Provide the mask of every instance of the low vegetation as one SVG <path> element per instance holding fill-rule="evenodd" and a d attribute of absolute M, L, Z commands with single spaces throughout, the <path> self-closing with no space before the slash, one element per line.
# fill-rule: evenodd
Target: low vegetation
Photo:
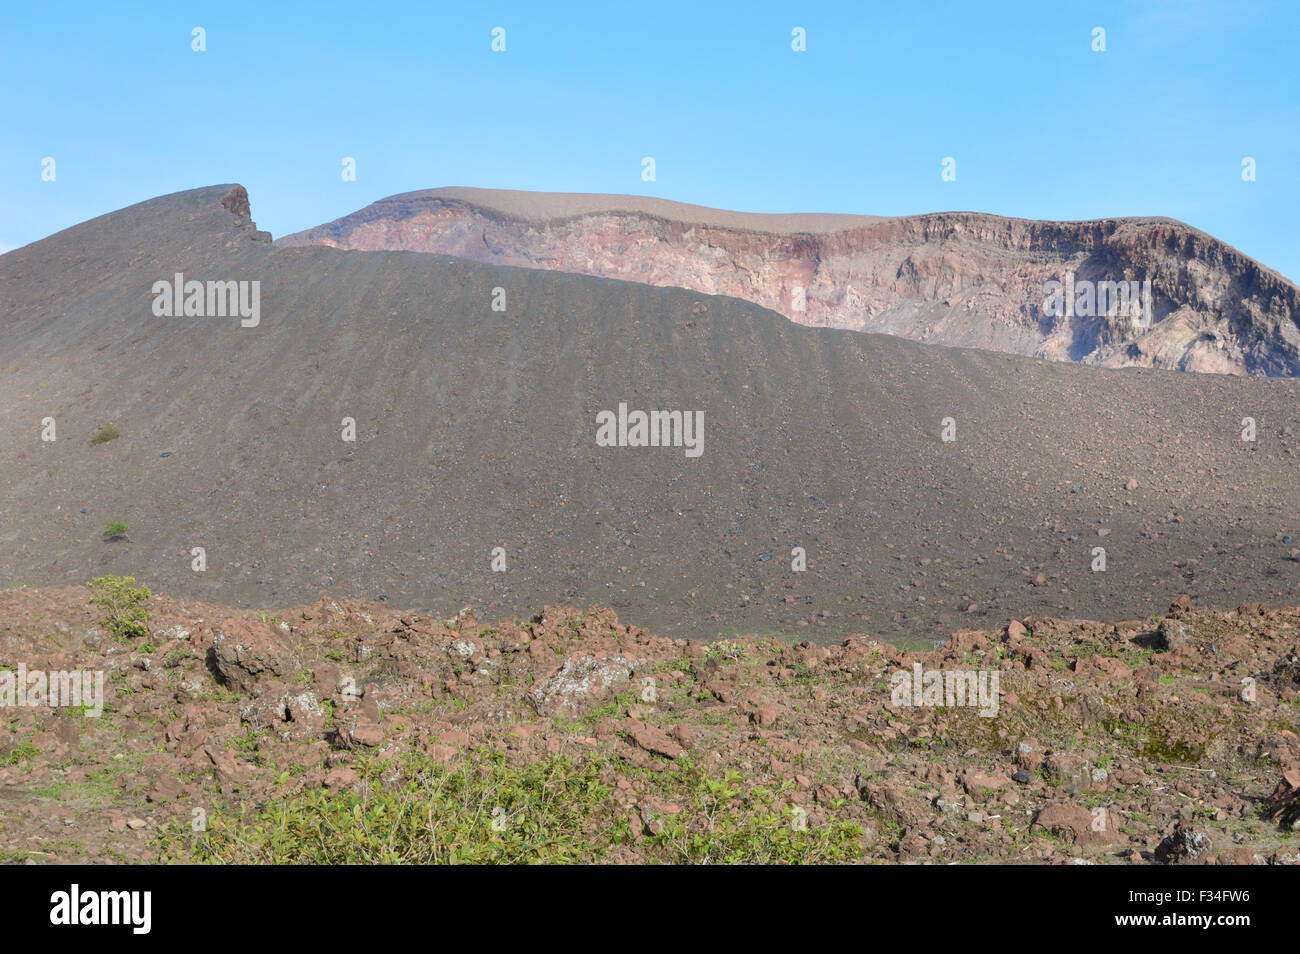
<path fill-rule="evenodd" d="M 807 863 L 849 859 L 861 854 L 865 830 L 850 821 L 809 828 L 800 810 L 784 803 L 783 793 L 759 787 L 746 790 L 737 771 L 714 776 L 688 760 L 658 774 L 654 788 L 674 800 L 674 811 L 642 817 L 635 809 L 622 809 L 610 798 L 616 779 L 628 769 L 618 758 L 603 757 L 580 761 L 562 755 L 514 766 L 499 754 L 483 751 L 447 768 L 418 755 L 409 755 L 398 765 L 371 758 L 360 767 L 361 784 L 351 791 L 311 790 L 272 800 L 246 815 L 216 813 L 207 832 L 195 833 L 177 824 L 158 835 L 162 856 L 214 863 L 261 864 L 359 864 L 552 863 L 609 861 L 635 849 L 637 860 L 678 863 Z"/>
<path fill-rule="evenodd" d="M 90 441 L 92 445 L 96 445 L 106 443 L 118 438 L 120 433 L 117 427 L 111 423 L 100 427 L 93 434 Z"/>
<path fill-rule="evenodd" d="M 102 532 L 102 537 L 105 542 L 111 542 L 126 539 L 129 529 L 126 523 L 119 521 L 110 521 Z"/>
<path fill-rule="evenodd" d="M 121 577 L 109 575 L 91 580 L 86 584 L 93 594 L 89 604 L 99 607 L 105 613 L 98 622 L 120 639 L 148 637 L 149 612 L 142 604 L 152 596 L 149 589 L 142 585 L 137 586 L 135 577 Z"/>

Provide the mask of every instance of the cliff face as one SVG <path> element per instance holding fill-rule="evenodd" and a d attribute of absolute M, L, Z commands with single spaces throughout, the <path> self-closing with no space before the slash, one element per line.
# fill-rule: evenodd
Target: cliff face
<path fill-rule="evenodd" d="M 972 347 L 1064 361 L 1235 374 L 1300 375 L 1297 286 L 1215 238 L 1170 219 L 1113 219 L 1084 222 L 1028 221 L 974 213 L 946 213 L 899 218 L 817 215 L 745 215 L 632 196 L 555 195 L 444 188 L 391 197 L 329 224 L 282 238 L 276 244 L 439 253 L 484 262 L 607 277 L 741 298 L 776 311 L 801 324 L 886 333 L 935 344 Z M 1150 312 L 1139 321 L 1111 307 L 1108 314 L 1044 314 L 1044 283 L 1064 280 L 1068 271 L 1076 282 L 1150 282 Z"/>

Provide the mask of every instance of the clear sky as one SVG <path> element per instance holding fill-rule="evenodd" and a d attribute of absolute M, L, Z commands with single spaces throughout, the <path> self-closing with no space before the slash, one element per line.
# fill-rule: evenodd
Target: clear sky
<path fill-rule="evenodd" d="M 248 187 L 257 224 L 277 236 L 328 221 L 395 192 L 454 185 L 557 191 L 636 193 L 743 211 L 897 214 L 963 209 L 1049 220 L 1156 214 L 1181 219 L 1230 243 L 1294 280 L 1300 279 L 1300 189 L 1300 3 L 1253 0 L 962 2 L 613 3 L 279 3 L 97 3 L 8 3 L 0 20 L 0 248 L 19 246 L 99 214 L 170 192 L 232 180 Z M 356 182 L 340 178 L 343 157 L 356 158 Z M 206 30 L 206 52 L 191 50 L 193 27 Z M 493 27 L 505 28 L 506 51 L 491 51 Z M 1242 181 L 1243 157 L 1255 159 L 1256 182 Z M 806 30 L 806 52 L 792 51 L 793 28 Z M 943 158 L 955 158 L 956 181 L 941 180 Z M 641 179 L 645 156 L 655 157 L 656 181 Z M 1092 50 L 1095 27 L 1105 28 L 1105 53 Z M 55 181 L 42 181 L 44 158 L 55 159 Z"/>

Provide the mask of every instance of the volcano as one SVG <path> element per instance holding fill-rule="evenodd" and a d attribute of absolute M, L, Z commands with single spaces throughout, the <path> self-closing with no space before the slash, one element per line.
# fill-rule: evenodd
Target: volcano
<path fill-rule="evenodd" d="M 1185 592 L 1207 607 L 1261 600 L 1295 603 L 1299 381 L 1094 366 L 916 342 L 900 336 L 802 324 L 741 297 L 436 254 L 275 243 L 254 225 L 245 189 L 223 184 L 146 201 L 0 255 L 0 587 L 78 583 L 103 574 L 130 574 L 173 596 L 244 606 L 306 605 L 324 594 L 372 599 L 446 615 L 472 603 L 483 619 L 530 615 L 546 604 L 601 604 L 662 634 L 795 633 L 826 642 L 855 631 L 915 640 L 1034 614 L 1145 618 Z M 597 440 L 599 426 L 621 407 L 702 421 L 698 456 L 679 447 Z M 257 323 L 220 304 L 226 302 L 258 299 Z M 1257 271 L 1254 290 L 1289 294 L 1281 280 Z M 998 241 L 1028 241 L 1020 225 L 998 230 Z M 171 298 L 171 316 L 156 313 L 162 282 Z M 108 541 L 103 530 L 115 520 L 129 529 Z M 853 228 L 907 230 L 892 220 Z"/>
<path fill-rule="evenodd" d="M 1198 372 L 1284 376 L 1300 375 L 1300 299 L 1296 285 L 1204 232 L 1166 218 L 1119 218 L 1078 222 L 1034 221 L 967 212 L 891 217 L 844 215 L 765 215 L 730 212 L 645 197 L 448 188 L 394 195 L 328 224 L 279 239 L 280 246 L 317 244 L 346 249 L 424 251 L 497 264 L 545 268 L 743 298 L 810 326 L 881 332 L 931 343 L 1116 367 L 1135 366 Z M 1140 288 L 1140 309 L 1125 296 L 1128 286 Z M 1078 292 L 1052 306 L 1062 286 Z"/>

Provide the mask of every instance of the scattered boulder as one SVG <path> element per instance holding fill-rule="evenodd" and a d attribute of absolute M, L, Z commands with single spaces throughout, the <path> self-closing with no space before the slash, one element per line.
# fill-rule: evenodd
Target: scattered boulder
<path fill-rule="evenodd" d="M 1045 776 L 1056 785 L 1079 792 L 1096 792 L 1105 791 L 1107 787 L 1108 774 L 1105 769 L 1099 768 L 1080 756 L 1063 753 L 1053 753 L 1042 763 Z"/>
<path fill-rule="evenodd" d="M 1274 790 L 1266 800 L 1264 806 L 1267 815 L 1284 828 L 1294 830 L 1300 830 L 1300 766 L 1291 766 L 1284 773 Z"/>
<path fill-rule="evenodd" d="M 301 669 L 295 658 L 289 636 L 266 625 L 238 618 L 225 621 L 215 637 L 208 654 L 209 667 L 223 684 L 238 692 L 249 693 L 261 678 L 291 679 Z"/>
<path fill-rule="evenodd" d="M 989 793 L 998 791 L 1010 784 L 1010 778 L 1000 773 L 966 772 L 962 778 L 962 783 L 967 794 L 977 797 Z"/>
<path fill-rule="evenodd" d="M 684 749 L 665 732 L 660 729 L 630 718 L 624 723 L 623 732 L 640 748 L 652 754 L 674 759 L 683 754 Z"/>
<path fill-rule="evenodd" d="M 1076 846 L 1121 844 L 1127 840 L 1119 830 L 1120 819 L 1111 809 L 1098 807 L 1091 809 L 1072 803 L 1059 802 L 1047 805 L 1038 813 L 1031 827 L 1031 832 L 1049 832 L 1063 838 L 1069 843 Z"/>
<path fill-rule="evenodd" d="M 1156 848 L 1154 855 L 1156 861 L 1162 864 L 1188 863 L 1200 860 L 1209 854 L 1212 848 L 1212 843 L 1209 835 L 1202 831 L 1185 825 L 1180 821 L 1170 834 L 1165 837 Z"/>
<path fill-rule="evenodd" d="M 1157 647 L 1164 651 L 1175 651 L 1187 645 L 1189 637 L 1186 625 L 1177 619 L 1167 618 L 1160 623 L 1156 633 L 1156 641 Z"/>
<path fill-rule="evenodd" d="M 597 657 L 582 655 L 572 657 L 550 676 L 532 689 L 528 697 L 539 715 L 550 717 L 575 717 L 612 698 L 627 687 L 635 668 L 635 664 L 623 656 L 605 656 Z"/>

